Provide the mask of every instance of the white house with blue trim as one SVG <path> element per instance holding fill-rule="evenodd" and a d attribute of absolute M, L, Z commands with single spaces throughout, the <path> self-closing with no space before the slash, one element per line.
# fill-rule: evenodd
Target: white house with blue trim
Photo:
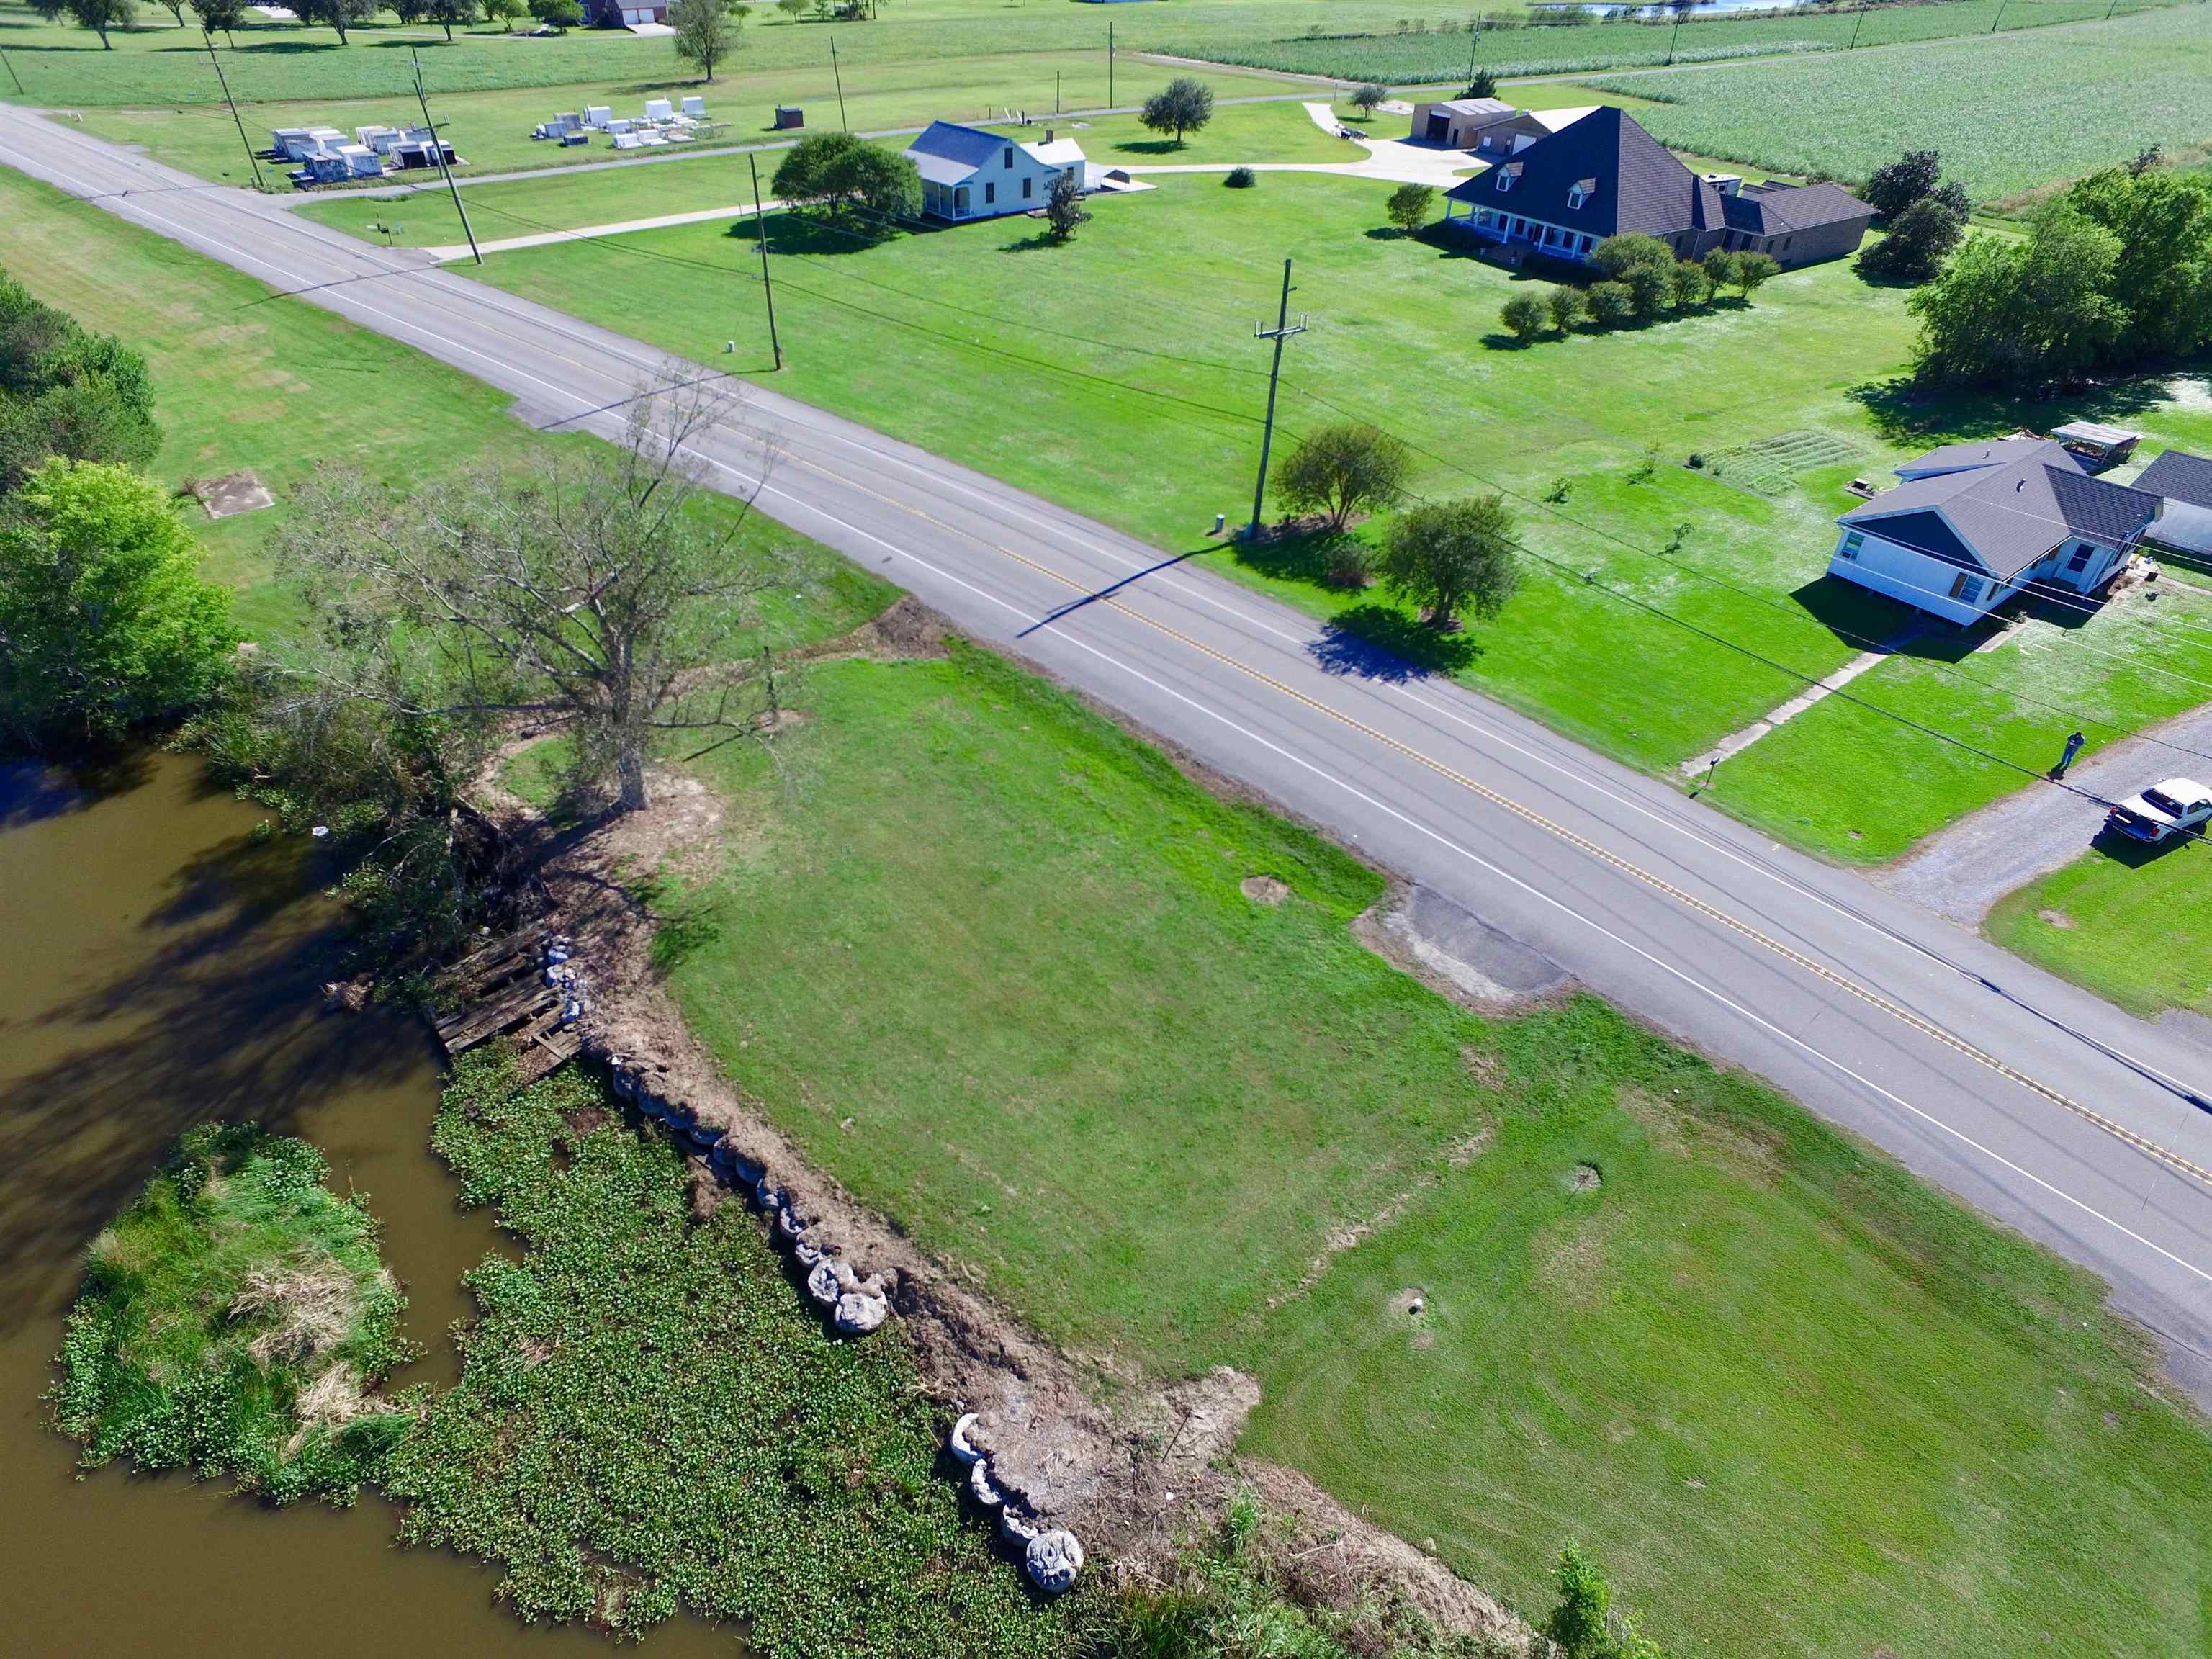
<path fill-rule="evenodd" d="M 1896 469 L 1902 483 L 1842 516 L 1828 574 L 1964 626 L 1974 623 L 2033 582 L 2090 594 L 2100 591 L 2133 559 L 2140 539 L 2162 511 L 2159 495 L 2094 477 L 2063 445 L 2046 439 L 2018 437 L 1990 442 L 1944 446 Z"/>
<path fill-rule="evenodd" d="M 923 179 L 924 210 L 929 217 L 957 222 L 1027 212 L 1044 206 L 1054 180 L 1064 173 L 1073 173 L 1079 189 L 1087 185 L 1087 162 L 1073 140 L 1060 140 L 1048 129 L 1042 144 L 1023 143 L 984 130 L 936 120 L 904 151 Z"/>

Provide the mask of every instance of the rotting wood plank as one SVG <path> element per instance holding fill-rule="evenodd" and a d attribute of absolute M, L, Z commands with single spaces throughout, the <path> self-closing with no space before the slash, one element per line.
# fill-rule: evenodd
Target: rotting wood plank
<path fill-rule="evenodd" d="M 450 1053 L 461 1053 L 551 1006 L 558 1007 L 562 994 L 559 988 L 532 982 L 489 1002 L 478 1005 L 451 1021 L 440 1023 L 439 1036 Z"/>

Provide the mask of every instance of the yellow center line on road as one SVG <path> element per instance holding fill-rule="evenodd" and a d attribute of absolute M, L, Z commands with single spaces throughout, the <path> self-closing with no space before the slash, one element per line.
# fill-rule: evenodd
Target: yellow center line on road
<path fill-rule="evenodd" d="M 1110 596 L 1091 599 L 1379 744 L 1770 951 L 1784 960 L 2092 1125 L 2099 1130 L 2190 1180 L 2212 1189 L 2212 1170 L 2128 1127 L 1957 1036 L 1948 1030 L 1570 828 L 1346 713 Z M 1083 583 L 1023 553 L 939 519 L 925 509 L 895 499 L 800 455 L 786 457 L 836 483 L 988 549 L 1080 594 L 1093 593 Z"/>

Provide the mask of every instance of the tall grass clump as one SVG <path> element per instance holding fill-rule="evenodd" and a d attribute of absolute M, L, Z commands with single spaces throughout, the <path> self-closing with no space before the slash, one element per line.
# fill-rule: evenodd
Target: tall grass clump
<path fill-rule="evenodd" d="M 228 1474 L 244 1489 L 280 1504 L 307 1495 L 346 1504 L 377 1471 L 409 1419 L 369 1391 L 410 1353 L 400 1325 L 404 1300 L 378 1255 L 378 1224 L 358 1195 L 339 1198 L 324 1184 L 328 1166 L 314 1146 L 248 1125 L 207 1124 L 186 1132 L 172 1162 L 89 1249 L 83 1285 L 67 1320 L 59 1381 L 49 1395 L 59 1428 L 82 1443 L 88 1468 L 125 1457 L 143 1472 L 189 1467 L 201 1479 Z"/>

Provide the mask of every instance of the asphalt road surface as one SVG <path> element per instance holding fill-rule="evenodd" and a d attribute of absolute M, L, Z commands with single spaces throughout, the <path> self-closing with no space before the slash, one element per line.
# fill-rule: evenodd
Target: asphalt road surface
<path fill-rule="evenodd" d="M 1717 1060 L 1755 1072 L 1954 1193 L 2105 1277 L 2118 1306 L 2159 1334 L 2181 1381 L 2212 1402 L 2212 1055 L 2012 958 L 1902 896 L 1805 858 L 1459 686 L 1413 676 L 1328 635 L 1310 619 L 1068 511 L 757 387 L 696 449 L 709 480 L 907 587 L 980 639 L 1010 647 L 1554 961 L 1589 988 Z M 203 182 L 19 109 L 0 106 L 0 160 L 283 290 L 434 356 L 514 395 L 525 419 L 614 434 L 640 385 L 698 374 L 649 347 L 312 224 L 251 195 Z"/>

